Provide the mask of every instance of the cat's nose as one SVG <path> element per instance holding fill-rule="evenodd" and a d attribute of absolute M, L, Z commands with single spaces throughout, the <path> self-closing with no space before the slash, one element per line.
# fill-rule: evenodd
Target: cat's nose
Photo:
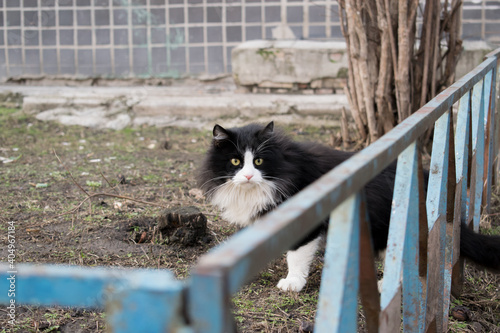
<path fill-rule="evenodd" d="M 249 180 L 254 176 L 252 175 L 247 175 L 243 176 L 248 179 L 246 180 Z"/>

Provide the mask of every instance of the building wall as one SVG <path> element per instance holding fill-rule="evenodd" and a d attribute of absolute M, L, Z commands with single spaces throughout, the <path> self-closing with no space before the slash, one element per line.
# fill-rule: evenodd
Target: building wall
<path fill-rule="evenodd" d="M 0 0 L 0 81 L 11 77 L 34 76 L 98 77 L 112 78 L 143 77 L 177 77 L 207 75 L 219 75 L 231 72 L 231 49 L 243 41 L 284 37 L 302 39 L 327 40 L 342 40 L 336 1 L 328 0 L 309 1 L 305 0 Z M 463 38 L 470 40 L 500 41 L 500 1 L 473 0 L 464 2 L 463 21 Z"/>

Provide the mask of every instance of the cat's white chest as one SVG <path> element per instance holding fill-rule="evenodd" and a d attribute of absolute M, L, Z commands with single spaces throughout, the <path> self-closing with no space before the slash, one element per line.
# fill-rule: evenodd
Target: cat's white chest
<path fill-rule="evenodd" d="M 264 190 L 260 187 L 256 186 L 249 188 L 243 188 L 248 186 L 235 185 L 229 185 L 218 190 L 214 195 L 211 202 L 218 207 L 222 212 L 222 216 L 225 220 L 243 227 L 251 224 L 259 213 L 275 205 L 273 195 L 269 194 L 275 191 L 269 188 Z"/>

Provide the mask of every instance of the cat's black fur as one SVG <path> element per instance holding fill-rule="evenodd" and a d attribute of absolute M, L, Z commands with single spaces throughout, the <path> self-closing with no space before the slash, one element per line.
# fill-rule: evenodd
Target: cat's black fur
<path fill-rule="evenodd" d="M 275 202 L 251 217 L 252 221 L 272 209 L 277 205 L 304 188 L 353 155 L 354 153 L 336 150 L 316 143 L 308 143 L 296 142 L 279 132 L 273 130 L 273 122 L 266 127 L 255 124 L 248 125 L 243 127 L 226 130 L 219 126 L 215 126 L 213 143 L 208 152 L 199 177 L 199 184 L 210 198 L 220 185 L 239 170 L 238 166 L 233 166 L 229 161 L 233 158 L 241 159 L 247 149 L 256 150 L 264 143 L 265 149 L 261 148 L 257 155 L 265 161 L 259 168 L 265 179 L 278 183 L 281 191 L 277 192 Z M 387 241 L 392 202 L 396 163 L 392 164 L 365 186 L 365 190 L 374 249 L 376 251 L 385 249 Z M 480 235 L 463 225 L 461 233 L 461 255 L 481 265 L 500 272 L 500 237 Z M 326 231 L 328 221 L 326 221 L 294 247 L 294 250 L 314 239 L 320 234 Z"/>

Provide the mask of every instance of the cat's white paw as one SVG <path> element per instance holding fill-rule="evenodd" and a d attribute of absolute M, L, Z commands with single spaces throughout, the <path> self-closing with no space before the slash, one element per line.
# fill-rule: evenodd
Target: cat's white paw
<path fill-rule="evenodd" d="M 383 279 L 382 277 L 382 279 L 377 281 L 378 292 L 381 294 L 382 293 Z"/>
<path fill-rule="evenodd" d="M 298 292 L 302 290 L 306 283 L 306 279 L 301 277 L 288 277 L 285 279 L 281 279 L 278 284 L 277 287 L 282 290 L 285 291 L 291 291 Z"/>

